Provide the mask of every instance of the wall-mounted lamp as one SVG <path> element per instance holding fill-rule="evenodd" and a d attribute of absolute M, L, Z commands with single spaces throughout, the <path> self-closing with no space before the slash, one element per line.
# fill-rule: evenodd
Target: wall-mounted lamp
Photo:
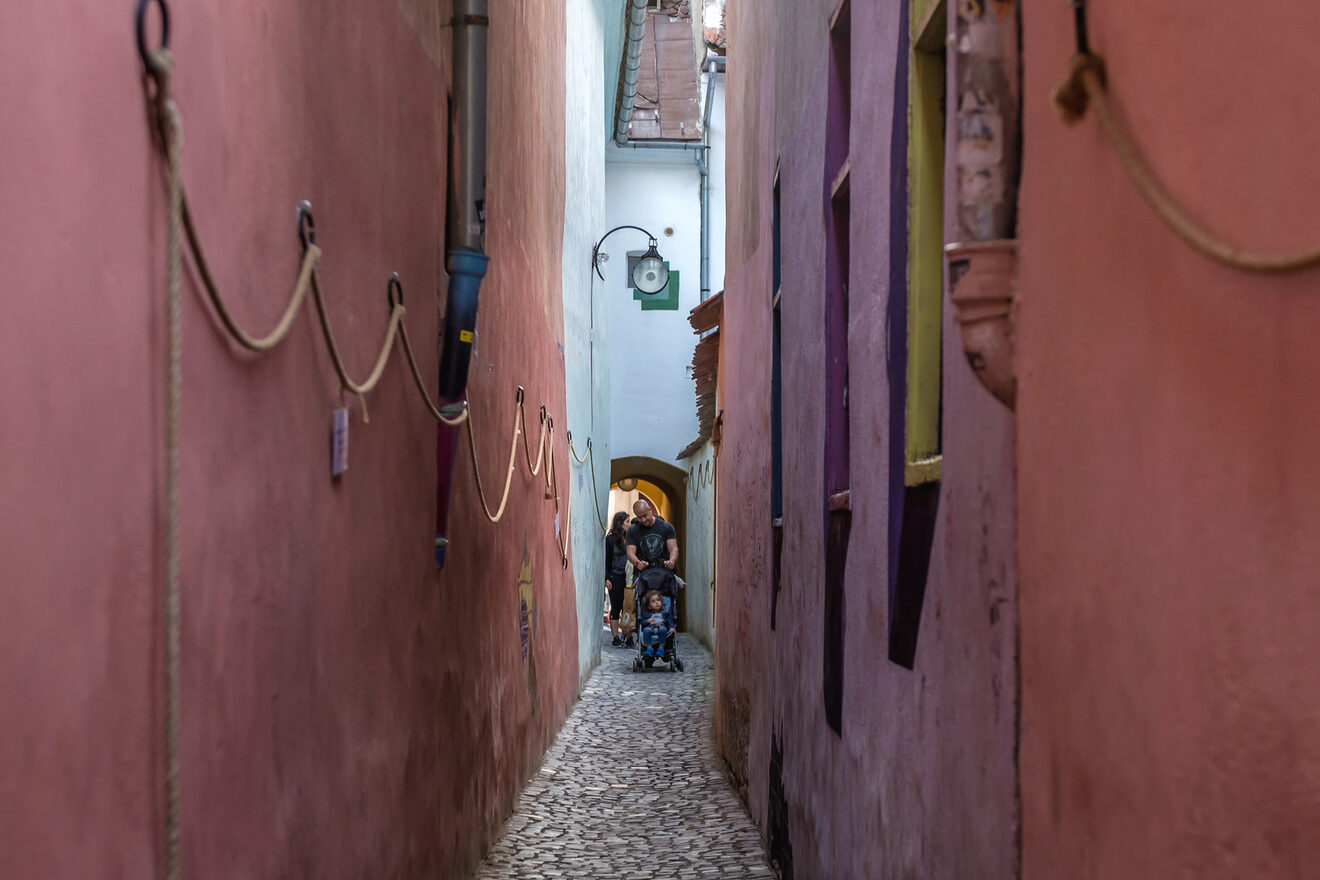
<path fill-rule="evenodd" d="M 645 295 L 656 295 L 667 288 L 669 277 L 669 271 L 657 249 L 657 239 L 646 230 L 638 226 L 622 225 L 608 231 L 593 247 L 592 261 L 593 269 L 600 278 L 605 279 L 599 268 L 602 261 L 600 253 L 600 246 L 608 236 L 621 229 L 634 229 L 648 235 L 649 247 L 633 268 L 631 275 L 632 286 Z"/>

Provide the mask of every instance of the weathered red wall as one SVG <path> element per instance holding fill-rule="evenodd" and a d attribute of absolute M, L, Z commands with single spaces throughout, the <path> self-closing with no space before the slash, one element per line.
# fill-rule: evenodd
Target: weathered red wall
<path fill-rule="evenodd" d="M 827 727 L 823 697 L 824 467 L 825 87 L 830 0 L 730 7 L 728 241 L 721 377 L 725 424 L 720 452 L 717 724 L 721 753 L 745 791 L 752 814 L 769 835 L 771 731 L 780 738 L 795 878 L 1012 877 L 1016 860 L 1015 649 L 1016 644 L 1012 415 L 986 393 L 967 369 L 949 309 L 944 324 L 944 481 L 914 671 L 888 660 L 889 409 L 885 327 L 889 264 L 890 230 L 890 149 L 900 17 L 896 4 L 852 3 L 850 384 L 852 533 L 847 561 L 842 736 Z M 780 169 L 783 253 L 784 497 L 783 581 L 775 632 L 770 631 L 771 570 L 770 487 L 771 211 L 776 158 Z"/>
<path fill-rule="evenodd" d="M 1021 207 L 1019 451 L 1023 706 L 1022 775 L 1026 877 L 1220 878 L 1313 876 L 1320 853 L 1320 617 L 1314 590 L 1320 565 L 1320 466 L 1314 454 L 1320 419 L 1313 395 L 1320 386 L 1320 296 L 1316 271 L 1269 278 L 1224 268 L 1191 251 L 1145 206 L 1091 117 L 1069 130 L 1047 100 L 1065 74 L 1072 45 L 1071 13 L 1064 4 L 1031 4 L 1025 17 L 1025 173 Z M 1320 237 L 1315 84 L 1320 68 L 1312 37 L 1320 28 L 1320 9 L 1313 4 L 1151 4 L 1121 0 L 1089 6 L 1092 45 L 1106 59 L 1115 109 L 1174 198 L 1214 231 L 1247 247 L 1276 250 L 1315 245 Z"/>
<path fill-rule="evenodd" d="M 329 427 L 339 390 L 310 305 L 283 346 L 260 358 L 237 352 L 217 329 L 193 283 L 184 292 L 182 746 L 184 874 L 195 877 L 447 877 L 474 861 L 569 707 L 578 677 L 573 585 L 554 548 L 552 514 L 536 482 L 517 476 L 505 521 L 491 527 L 477 509 L 466 450 L 460 456 L 449 568 L 433 567 L 435 429 L 398 358 L 369 400 L 371 424 L 353 414 L 348 474 L 329 479 Z M 0 39 L 3 133 L 0 143 L 0 265 L 6 292 L 0 356 L 7 382 L 0 474 L 0 548 L 9 613 L 0 618 L 0 877 L 150 876 L 158 860 L 162 808 L 159 590 L 163 582 L 162 475 L 164 188 L 147 131 L 130 3 L 63 2 L 19 9 Z M 173 3 L 176 88 L 186 124 L 185 182 L 217 276 L 242 323 L 263 333 L 279 313 L 299 262 L 293 207 L 303 197 L 315 204 L 328 306 L 351 370 L 364 375 L 386 327 L 385 278 L 396 269 L 405 283 L 409 325 L 424 375 L 435 384 L 436 288 L 443 290 L 443 223 L 449 7 L 413 0 L 371 8 L 344 1 L 279 3 Z M 562 414 L 563 25 L 549 5 L 494 0 L 491 12 L 489 254 L 470 395 L 487 482 L 499 490 L 515 385 Z M 535 712 L 519 640 L 519 567 L 526 552 L 535 589 Z"/>

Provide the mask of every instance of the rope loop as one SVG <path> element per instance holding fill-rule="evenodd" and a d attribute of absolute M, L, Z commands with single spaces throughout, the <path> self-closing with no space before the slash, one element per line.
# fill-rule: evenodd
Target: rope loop
<path fill-rule="evenodd" d="M 157 133 L 168 171 L 168 215 L 166 253 L 166 296 L 165 505 L 165 580 L 163 622 L 165 642 L 164 673 L 165 705 L 163 730 L 164 796 L 165 802 L 163 860 L 165 880 L 178 880 L 181 873 L 181 820 L 182 808 L 180 772 L 181 678 L 180 624 L 181 608 L 181 563 L 180 494 L 182 366 L 182 230 L 185 207 L 182 180 L 182 119 L 168 89 L 172 61 L 165 46 L 151 54 L 148 69 L 156 85 L 155 105 Z M 142 29 L 145 2 L 139 8 L 139 49 L 143 50 Z"/>
<path fill-rule="evenodd" d="M 568 450 L 573 460 L 580 464 L 590 463 L 593 506 L 596 513 L 598 524 L 603 535 L 608 532 L 600 506 L 598 495 L 596 488 L 598 484 L 594 469 L 593 438 L 589 437 L 585 445 L 585 455 L 579 456 L 574 447 L 571 431 L 566 432 Z"/>
<path fill-rule="evenodd" d="M 439 407 L 432 401 L 424 383 L 411 346 L 406 324 L 400 323 L 399 327 L 401 344 L 415 385 L 429 413 L 439 422 L 450 427 L 459 427 L 469 418 L 470 411 L 466 400 L 451 403 Z"/>
<path fill-rule="evenodd" d="M 477 488 L 479 501 L 486 517 L 492 523 L 497 523 L 502 518 L 508 499 L 514 471 L 518 437 L 522 420 L 522 390 L 520 386 L 516 398 L 509 460 L 506 470 L 506 479 L 500 502 L 496 510 L 492 512 L 485 496 L 484 486 L 481 478 L 474 432 L 471 419 L 467 420 L 467 434 L 474 478 Z"/>
<path fill-rule="evenodd" d="M 1069 78 L 1053 92 L 1053 100 L 1066 124 L 1075 124 L 1092 107 L 1098 123 L 1123 167 L 1145 201 L 1167 226 L 1195 251 L 1230 268 L 1255 273 L 1290 273 L 1320 265 L 1320 247 L 1284 252 L 1260 252 L 1244 249 L 1215 235 L 1190 217 L 1177 205 L 1139 153 L 1131 139 L 1115 119 L 1109 100 L 1103 59 L 1095 53 L 1084 51 L 1073 56 Z"/>
<path fill-rule="evenodd" d="M 168 7 L 164 0 L 154 0 L 160 11 L 162 25 L 160 43 L 157 49 L 151 50 L 147 49 L 146 30 L 146 15 L 148 7 L 153 0 L 139 0 L 135 15 L 135 23 L 136 41 L 139 54 L 145 68 L 150 71 L 159 56 L 163 56 L 168 61 L 169 56 L 170 18 Z"/>
<path fill-rule="evenodd" d="M 543 403 L 540 407 L 539 437 L 537 442 L 538 454 L 535 462 L 533 462 L 530 453 L 530 444 L 526 430 L 523 431 L 523 442 L 524 454 L 530 476 L 535 476 L 541 472 L 542 464 L 545 458 L 545 442 L 547 434 L 547 427 L 545 415 L 545 407 Z M 524 405 L 525 394 L 518 396 L 517 403 L 524 430 L 527 424 L 527 418 Z M 544 479 L 549 484 L 548 471 Z M 522 391 L 521 386 L 518 391 Z"/>

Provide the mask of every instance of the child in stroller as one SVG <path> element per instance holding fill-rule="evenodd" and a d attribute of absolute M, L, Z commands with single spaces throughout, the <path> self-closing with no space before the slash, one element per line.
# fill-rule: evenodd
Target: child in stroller
<path fill-rule="evenodd" d="M 679 581 L 673 573 L 662 568 L 651 568 L 640 573 L 635 579 L 636 594 L 641 597 L 637 602 L 637 622 L 642 629 L 638 647 L 638 655 L 633 662 L 633 671 L 649 670 L 657 662 L 666 663 L 671 672 L 681 671 L 684 665 L 677 655 L 676 644 L 676 622 L 678 618 L 677 594 Z"/>
<path fill-rule="evenodd" d="M 643 622 L 642 634 L 643 656 L 664 658 L 665 643 L 676 630 L 672 615 L 664 606 L 663 598 L 657 590 L 651 590 L 645 595 L 643 616 L 639 619 Z"/>

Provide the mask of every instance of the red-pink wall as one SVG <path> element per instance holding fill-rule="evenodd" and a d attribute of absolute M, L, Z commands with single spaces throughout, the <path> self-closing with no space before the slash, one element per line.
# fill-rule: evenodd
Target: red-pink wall
<path fill-rule="evenodd" d="M 1017 339 L 1023 704 L 1022 769 L 1025 877 L 1220 878 L 1313 876 L 1320 851 L 1320 608 L 1314 595 L 1320 563 L 1320 468 L 1313 450 L 1320 432 L 1320 273 L 1273 277 L 1235 271 L 1207 260 L 1176 239 L 1141 199 L 1091 117 L 1070 130 L 1049 103 L 1049 91 L 1065 76 L 1074 37 L 1066 4 L 1030 4 L 1025 11 L 1025 158 L 1021 210 L 1020 313 Z M 1113 2 L 1089 5 L 1092 47 L 1105 57 L 1114 108 L 1173 197 L 1217 234 L 1248 247 L 1275 251 L 1320 243 L 1320 126 L 1316 126 L 1320 7 L 1309 3 L 1241 4 Z"/>
<path fill-rule="evenodd" d="M 184 290 L 184 388 L 182 442 L 182 846 L 188 877 L 447 877 L 473 863 L 567 711 L 577 682 L 574 591 L 553 543 L 553 514 L 536 482 L 517 476 L 505 521 L 493 527 L 479 513 L 465 451 L 460 455 L 448 569 L 433 566 L 435 428 L 397 357 L 369 401 L 371 423 L 353 406 L 348 474 L 330 480 L 330 420 L 339 390 L 310 305 L 283 346 L 262 357 L 238 352 L 219 330 L 191 277 Z M 148 134 L 130 2 L 67 2 L 18 8 L 1 37 L 0 272 L 6 292 L 0 358 L 7 381 L 0 446 L 0 554 L 8 612 L 0 617 L 0 877 L 150 876 L 159 860 L 162 816 L 161 659 L 164 186 Z M 449 5 L 411 0 L 369 8 L 345 1 L 278 3 L 173 3 L 176 86 L 186 133 L 184 180 L 215 272 L 239 320 L 261 333 L 278 317 L 299 262 L 293 205 L 307 197 L 316 208 L 324 292 L 351 371 L 364 375 L 384 333 L 388 272 L 403 276 L 411 335 L 425 375 L 433 385 L 442 260 Z M 515 385 L 558 415 L 564 408 L 560 291 L 563 188 L 563 26 L 548 5 L 492 2 L 487 280 L 470 391 L 486 479 L 498 489 Z M 525 553 L 534 583 L 536 708 L 519 637 L 519 569 Z"/>
<path fill-rule="evenodd" d="M 849 354 L 852 526 L 847 558 L 841 735 L 827 724 L 823 691 L 825 540 L 825 193 L 826 68 L 831 2 L 730 5 L 728 259 L 721 364 L 722 443 L 719 451 L 717 721 L 720 750 L 766 837 L 774 837 L 773 740 L 782 744 L 782 781 L 795 878 L 1008 877 L 1016 861 L 1014 486 L 1012 416 L 977 383 L 965 363 L 952 315 L 945 311 L 944 477 L 914 670 L 888 659 L 889 459 L 891 433 L 886 331 L 889 290 L 891 236 L 907 233 L 890 227 L 890 149 L 901 25 L 897 5 L 852 2 L 851 240 Z M 784 427 L 784 541 L 776 629 L 771 631 L 770 441 L 772 190 L 777 161 L 781 188 Z"/>

